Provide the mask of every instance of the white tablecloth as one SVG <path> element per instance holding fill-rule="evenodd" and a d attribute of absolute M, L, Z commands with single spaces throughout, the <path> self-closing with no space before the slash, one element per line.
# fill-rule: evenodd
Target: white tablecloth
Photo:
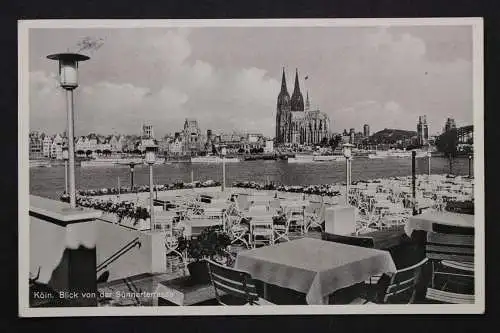
<path fill-rule="evenodd" d="M 421 230 L 429 232 L 433 230 L 433 225 L 438 224 L 452 226 L 474 228 L 474 215 L 462 214 L 446 212 L 439 212 L 433 211 L 410 217 L 405 225 L 405 233 L 410 237 L 414 230 Z"/>
<path fill-rule="evenodd" d="M 235 268 L 250 273 L 254 279 L 260 280 L 266 283 L 295 290 L 306 294 L 306 300 L 308 304 L 325 304 L 326 297 L 337 290 L 362 282 L 374 275 L 389 272 L 396 272 L 396 267 L 389 252 L 385 251 L 308 238 L 303 238 L 275 245 L 240 252 L 236 258 Z"/>

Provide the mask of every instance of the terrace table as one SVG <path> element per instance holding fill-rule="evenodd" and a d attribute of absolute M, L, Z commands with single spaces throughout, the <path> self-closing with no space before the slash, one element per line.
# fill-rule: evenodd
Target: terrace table
<path fill-rule="evenodd" d="M 422 214 L 409 217 L 409 218 L 405 226 L 405 232 L 410 238 L 414 230 L 420 230 L 424 231 L 429 232 L 433 230 L 435 225 L 456 226 L 456 227 L 469 228 L 474 229 L 474 215 L 462 214 L 447 212 L 430 211 Z"/>
<path fill-rule="evenodd" d="M 328 304 L 328 296 L 337 290 L 362 282 L 374 275 L 396 271 L 396 267 L 389 252 L 380 250 L 355 246 L 309 238 L 303 238 L 278 244 L 240 252 L 236 259 L 235 268 L 249 273 L 255 279 L 284 288 L 288 288 L 306 294 L 306 300 L 308 304 Z"/>

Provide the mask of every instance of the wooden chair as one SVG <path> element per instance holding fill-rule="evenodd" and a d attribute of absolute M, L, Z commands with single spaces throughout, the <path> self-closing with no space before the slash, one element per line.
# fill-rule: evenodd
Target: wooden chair
<path fill-rule="evenodd" d="M 458 293 L 446 291 L 433 288 L 429 287 L 431 288 L 427 288 L 426 295 L 426 299 L 440 303 L 457 304 L 474 304 L 474 295 L 470 294 Z"/>
<path fill-rule="evenodd" d="M 223 266 L 208 259 L 207 262 L 211 282 L 214 288 L 217 302 L 221 305 L 274 305 L 274 304 L 264 299 L 259 297 L 255 283 L 255 282 L 248 273 L 224 266 Z"/>
<path fill-rule="evenodd" d="M 388 282 L 381 293 L 376 295 L 372 301 L 361 297 L 357 298 L 350 303 L 355 305 L 368 304 L 375 304 L 379 303 L 384 304 L 410 304 L 415 301 L 416 291 L 416 286 L 421 275 L 422 267 L 429 261 L 425 258 L 416 264 L 407 268 L 401 269 L 390 275 L 385 274 L 382 276 L 387 277 Z"/>
<path fill-rule="evenodd" d="M 473 289 L 474 281 L 474 236 L 470 235 L 429 232 L 427 235 L 426 252 L 427 258 L 431 261 L 432 267 L 431 285 L 427 291 L 426 298 L 430 300 L 446 303 L 463 303 L 468 304 L 474 301 Z M 446 278 L 443 284 L 437 288 L 436 283 L 436 277 L 443 276 Z M 447 288 L 450 284 L 460 288 Z M 466 293 L 458 289 L 467 289 Z"/>
<path fill-rule="evenodd" d="M 432 231 L 437 233 L 448 234 L 473 235 L 474 235 L 474 228 L 469 227 L 453 226 L 436 223 L 432 225 Z"/>
<path fill-rule="evenodd" d="M 357 246 L 369 248 L 374 248 L 374 242 L 373 238 L 369 237 L 352 236 L 346 235 L 341 235 L 323 232 L 322 235 L 322 240 L 340 243 L 344 244 Z"/>

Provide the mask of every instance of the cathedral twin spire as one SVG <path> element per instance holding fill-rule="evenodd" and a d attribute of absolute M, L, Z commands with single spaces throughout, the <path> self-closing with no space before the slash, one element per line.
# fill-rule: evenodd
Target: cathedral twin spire
<path fill-rule="evenodd" d="M 280 93 L 278 97 L 278 108 L 287 106 L 289 101 L 290 109 L 292 111 L 304 111 L 304 101 L 303 96 L 301 92 L 298 77 L 298 69 L 296 69 L 296 73 L 295 77 L 294 88 L 291 98 L 289 96 L 287 88 L 284 68 L 283 68 L 281 89 Z M 308 103 L 308 97 L 307 100 Z"/>

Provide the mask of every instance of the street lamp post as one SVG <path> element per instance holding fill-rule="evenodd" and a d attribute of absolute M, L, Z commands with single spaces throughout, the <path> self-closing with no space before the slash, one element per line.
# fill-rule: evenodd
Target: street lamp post
<path fill-rule="evenodd" d="M 432 155 L 430 151 L 427 152 L 428 162 L 428 175 L 430 178 L 431 174 L 431 157 Z"/>
<path fill-rule="evenodd" d="M 344 156 L 346 159 L 346 205 L 349 205 L 349 194 L 351 182 L 351 169 L 352 149 L 353 145 L 349 143 L 347 143 L 343 145 L 343 152 Z"/>
<path fill-rule="evenodd" d="M 134 185 L 134 171 L 135 163 L 132 162 L 129 164 L 130 170 L 131 188 L 131 191 L 133 191 Z"/>
<path fill-rule="evenodd" d="M 59 75 L 61 87 L 66 90 L 67 106 L 68 147 L 69 163 L 69 184 L 70 208 L 76 208 L 75 168 L 74 136 L 74 125 L 73 108 L 74 104 L 73 95 L 73 90 L 78 87 L 78 62 L 90 59 L 89 57 L 81 54 L 71 53 L 61 53 L 57 54 L 53 54 L 46 57 L 49 59 L 59 61 Z"/>
<path fill-rule="evenodd" d="M 221 149 L 222 161 L 222 163 L 223 177 L 221 189 L 223 193 L 224 192 L 226 187 L 225 167 L 225 157 L 227 152 L 226 151 L 226 147 L 223 146 Z"/>
<path fill-rule="evenodd" d="M 150 229 L 152 232 L 154 225 L 155 221 L 154 212 L 154 201 L 153 197 L 154 195 L 153 190 L 154 192 L 153 175 L 153 166 L 156 161 L 156 150 L 157 146 L 155 145 L 150 145 L 146 147 L 145 160 L 146 162 L 149 166 L 149 172 L 150 202 Z"/>
<path fill-rule="evenodd" d="M 412 189 L 413 209 L 413 215 L 417 215 L 417 211 L 416 208 L 417 204 L 416 197 L 416 152 L 414 149 L 412 152 Z"/>
<path fill-rule="evenodd" d="M 65 170 L 64 178 L 65 180 L 65 194 L 68 195 L 68 163 L 69 155 L 68 148 L 65 144 L 62 149 L 62 154 L 64 162 Z"/>
<path fill-rule="evenodd" d="M 469 155 L 468 158 L 468 174 L 469 178 L 472 178 L 472 166 L 471 168 L 472 160 L 472 155 Z"/>

